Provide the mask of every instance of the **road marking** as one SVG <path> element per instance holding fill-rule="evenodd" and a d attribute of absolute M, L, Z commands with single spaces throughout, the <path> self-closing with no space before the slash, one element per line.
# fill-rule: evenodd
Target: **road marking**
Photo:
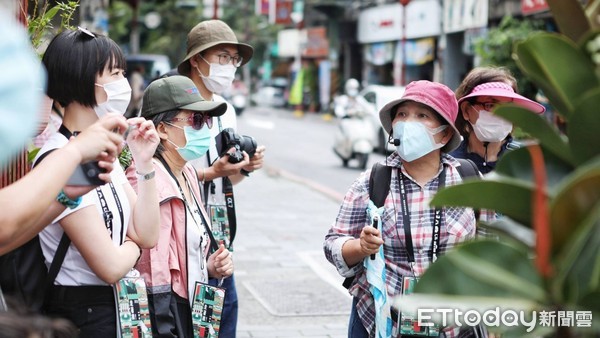
<path fill-rule="evenodd" d="M 331 269 L 324 268 L 322 264 L 316 261 L 313 257 L 318 255 L 322 257 L 323 260 L 325 260 L 324 254 L 319 251 L 305 251 L 301 252 L 296 253 L 300 258 L 304 262 L 323 280 L 332 286 L 346 296 L 351 297 L 346 288 L 342 286 L 343 278 L 337 274 L 334 267 L 331 264 Z"/>
<path fill-rule="evenodd" d="M 271 130 L 275 128 L 275 124 L 273 121 L 269 121 L 256 119 L 247 119 L 245 122 L 249 125 L 253 126 L 258 128 Z"/>

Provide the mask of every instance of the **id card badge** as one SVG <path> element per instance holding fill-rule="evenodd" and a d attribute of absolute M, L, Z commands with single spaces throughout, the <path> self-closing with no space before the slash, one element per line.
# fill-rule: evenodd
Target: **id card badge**
<path fill-rule="evenodd" d="M 119 280 L 114 286 L 116 298 L 119 326 L 119 337 L 128 338 L 148 338 L 152 337 L 150 316 L 149 309 L 146 285 L 143 277 L 139 276 L 139 272 L 135 271 L 135 273 L 130 273 L 125 277 Z"/>
<path fill-rule="evenodd" d="M 402 311 L 399 316 L 399 331 L 402 336 L 427 337 L 439 337 L 439 326 L 435 325 L 431 327 L 423 326 L 419 326 L 417 315 L 416 313 L 407 311 Z M 418 279 L 414 277 L 402 277 L 402 294 L 407 295 L 412 294 L 417 283 Z"/>
<path fill-rule="evenodd" d="M 218 338 L 221 319 L 224 303 L 225 293 L 225 289 L 217 287 L 201 282 L 196 282 L 194 292 L 192 307 L 192 321 L 194 334 L 194 338 Z"/>
<path fill-rule="evenodd" d="M 218 244 L 219 243 L 223 242 L 226 248 L 228 248 L 231 252 L 230 244 L 231 232 L 226 205 L 209 205 L 209 209 L 212 229 L 213 235 Z"/>

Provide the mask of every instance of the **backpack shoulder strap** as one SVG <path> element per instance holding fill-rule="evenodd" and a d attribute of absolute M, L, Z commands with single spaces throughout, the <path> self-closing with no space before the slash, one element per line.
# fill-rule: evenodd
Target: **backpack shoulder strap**
<path fill-rule="evenodd" d="M 465 159 L 457 158 L 461 165 L 457 167 L 458 172 L 463 180 L 467 178 L 473 178 L 480 179 L 479 171 L 476 165 L 473 161 L 469 159 Z M 475 217 L 478 221 L 480 217 L 480 209 L 474 209 Z"/>
<path fill-rule="evenodd" d="M 384 205 L 385 199 L 389 192 L 391 179 L 392 167 L 386 166 L 379 163 L 375 163 L 372 168 L 369 180 L 369 194 L 370 198 L 378 208 Z"/>
<path fill-rule="evenodd" d="M 460 175 L 463 180 L 472 177 L 479 178 L 479 171 L 476 165 L 472 160 L 466 159 L 457 158 L 457 159 L 461 165 L 457 167 L 457 169 Z"/>

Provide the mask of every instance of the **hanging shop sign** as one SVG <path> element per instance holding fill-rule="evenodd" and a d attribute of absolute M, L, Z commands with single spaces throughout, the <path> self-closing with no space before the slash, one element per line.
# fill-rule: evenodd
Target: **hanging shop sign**
<path fill-rule="evenodd" d="M 488 23 L 488 11 L 489 5 L 488 0 L 443 0 L 444 33 L 458 32 L 473 28 L 487 27 Z"/>
<path fill-rule="evenodd" d="M 419 38 L 439 35 L 441 32 L 441 8 L 438 0 L 425 0 L 421 1 L 411 1 L 406 7 L 398 3 L 378 6 L 366 9 L 359 14 L 358 23 L 358 41 L 363 44 L 379 42 L 402 40 L 403 36 L 402 22 L 403 18 L 403 10 L 406 9 L 406 14 L 405 37 L 409 39 Z"/>

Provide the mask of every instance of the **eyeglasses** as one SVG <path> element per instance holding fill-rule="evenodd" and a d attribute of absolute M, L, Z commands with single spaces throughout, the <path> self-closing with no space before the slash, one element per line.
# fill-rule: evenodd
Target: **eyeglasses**
<path fill-rule="evenodd" d="M 478 102 L 476 101 L 471 103 L 472 106 L 478 105 L 484 108 L 484 110 L 488 111 L 492 111 L 497 104 L 501 102 Z"/>
<path fill-rule="evenodd" d="M 193 129 L 198 130 L 202 129 L 206 123 L 209 129 L 212 128 L 213 123 L 212 122 L 212 116 L 207 114 L 198 112 L 194 112 L 189 116 L 185 118 L 172 118 L 171 121 L 176 121 L 187 122 L 187 125 L 191 125 Z"/>
<path fill-rule="evenodd" d="M 244 59 L 240 56 L 232 56 L 226 53 L 221 53 L 223 54 L 217 54 L 217 55 L 219 59 L 219 64 L 222 65 L 226 65 L 230 63 L 231 62 L 233 66 L 238 67 L 240 67 Z"/>

